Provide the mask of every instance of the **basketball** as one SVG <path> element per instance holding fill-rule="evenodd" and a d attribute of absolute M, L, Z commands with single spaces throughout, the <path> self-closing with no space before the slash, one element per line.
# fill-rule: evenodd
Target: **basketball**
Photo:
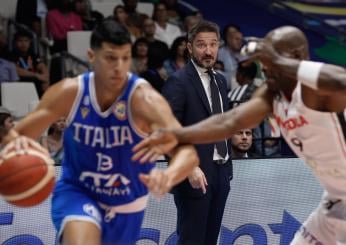
<path fill-rule="evenodd" d="M 20 154 L 16 153 L 14 149 L 3 156 L 4 160 L 0 164 L 0 192 L 1 198 L 14 205 L 22 207 L 28 207 L 36 205 L 45 200 L 51 193 L 55 184 L 55 175 L 54 162 L 53 160 L 37 150 L 33 149 L 28 149 L 26 153 Z"/>

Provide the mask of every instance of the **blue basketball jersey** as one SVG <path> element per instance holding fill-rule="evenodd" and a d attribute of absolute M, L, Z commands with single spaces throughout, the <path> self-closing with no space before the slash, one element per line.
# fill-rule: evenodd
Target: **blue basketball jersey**
<path fill-rule="evenodd" d="M 83 190 L 92 198 L 106 205 L 114 206 L 126 204 L 132 202 L 148 193 L 147 189 L 140 181 L 138 177 L 140 173 L 149 173 L 154 165 L 150 163 L 141 164 L 130 160 L 133 154 L 131 150 L 133 146 L 142 140 L 145 134 L 136 129 L 132 121 L 130 103 L 132 94 L 135 89 L 140 83 L 145 81 L 130 73 L 129 73 L 127 86 L 122 94 L 118 98 L 107 110 L 102 112 L 97 102 L 95 89 L 94 72 L 89 72 L 78 77 L 79 91 L 67 120 L 67 126 L 64 132 L 64 157 L 62 161 L 62 177 L 57 185 L 67 182 L 78 186 Z"/>

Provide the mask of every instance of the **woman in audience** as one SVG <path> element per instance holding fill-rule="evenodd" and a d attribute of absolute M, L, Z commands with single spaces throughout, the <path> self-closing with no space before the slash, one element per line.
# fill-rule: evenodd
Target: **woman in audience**
<path fill-rule="evenodd" d="M 141 37 L 143 38 L 138 38 L 135 42 L 132 49 L 132 60 L 131 71 L 134 73 L 139 74 L 147 70 L 148 54 L 148 48 L 149 44 L 147 40 L 148 39 Z"/>
<path fill-rule="evenodd" d="M 141 32 L 139 28 L 131 23 L 129 20 L 129 18 L 127 13 L 125 10 L 124 6 L 120 5 L 117 5 L 114 9 L 113 13 L 114 17 L 115 20 L 126 27 L 128 30 L 130 32 L 132 41 L 133 41 L 140 37 L 141 36 Z"/>
<path fill-rule="evenodd" d="M 163 65 L 166 71 L 168 76 L 169 76 L 176 71 L 183 67 L 184 67 L 188 60 L 187 43 L 187 38 L 185 37 L 179 37 L 174 40 L 174 41 L 170 50 L 170 56 L 169 58 L 165 60 Z"/>

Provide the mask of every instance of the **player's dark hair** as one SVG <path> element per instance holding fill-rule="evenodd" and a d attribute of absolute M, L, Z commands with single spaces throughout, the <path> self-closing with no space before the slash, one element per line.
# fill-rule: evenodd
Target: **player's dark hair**
<path fill-rule="evenodd" d="M 101 48 L 103 42 L 106 42 L 121 46 L 127 44 L 131 44 L 131 39 L 130 34 L 126 28 L 122 25 L 117 22 L 112 18 L 107 18 L 101 22 L 93 31 L 91 36 L 90 45 L 93 50 Z"/>

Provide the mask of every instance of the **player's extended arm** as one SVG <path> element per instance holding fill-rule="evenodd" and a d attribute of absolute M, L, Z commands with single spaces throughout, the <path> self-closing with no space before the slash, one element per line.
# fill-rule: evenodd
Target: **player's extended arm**
<path fill-rule="evenodd" d="M 131 108 L 133 112 L 134 121 L 140 126 L 142 122 L 149 125 L 148 132 L 151 132 L 159 128 L 176 128 L 181 127 L 179 123 L 174 116 L 166 100 L 158 93 L 147 85 L 142 85 L 137 89 L 133 96 Z M 178 183 L 185 179 L 199 163 L 199 160 L 196 151 L 192 145 L 186 145 L 175 148 L 171 153 L 172 158 L 169 163 L 168 167 L 165 171 L 165 175 L 168 179 L 165 187 L 162 188 L 162 192 L 166 192 Z M 151 158 L 148 160 L 153 160 L 157 159 L 157 155 L 153 154 L 149 154 Z M 155 182 L 150 187 L 150 182 L 148 185 L 149 189 L 154 188 Z M 144 129 L 144 126 L 140 127 Z"/>
<path fill-rule="evenodd" d="M 229 138 L 233 134 L 237 131 L 244 128 L 252 128 L 259 124 L 264 119 L 266 115 L 272 112 L 272 103 L 274 94 L 268 90 L 267 84 L 263 84 L 256 92 L 254 96 L 250 100 L 227 112 L 222 114 L 218 114 L 191 126 L 175 130 L 177 138 L 180 143 L 190 143 L 194 144 L 205 143 L 210 143 Z"/>

